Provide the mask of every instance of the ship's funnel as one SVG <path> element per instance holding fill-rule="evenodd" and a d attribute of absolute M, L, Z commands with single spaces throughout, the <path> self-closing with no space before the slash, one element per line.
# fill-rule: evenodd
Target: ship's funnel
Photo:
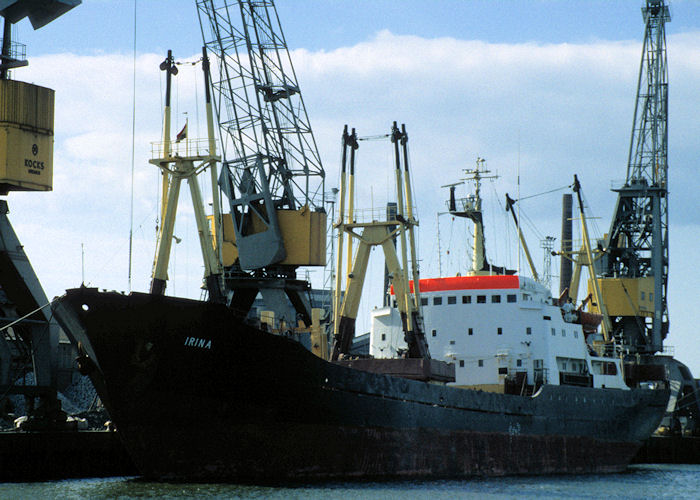
<path fill-rule="evenodd" d="M 571 255 L 572 247 L 572 194 L 566 192 L 562 199 L 562 219 L 561 242 L 560 277 L 560 295 L 570 286 L 572 274 L 572 262 L 569 257 Z"/>

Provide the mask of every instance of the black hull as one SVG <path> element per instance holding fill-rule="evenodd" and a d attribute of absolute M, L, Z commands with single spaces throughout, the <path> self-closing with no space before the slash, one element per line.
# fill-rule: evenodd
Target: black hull
<path fill-rule="evenodd" d="M 73 341 L 80 342 L 89 360 L 83 362 L 136 465 L 146 477 L 195 480 L 274 481 L 342 478 L 449 477 L 484 475 L 612 472 L 623 470 L 662 418 L 668 398 L 667 390 L 633 390 L 597 389 L 563 386 L 546 386 L 533 397 L 503 395 L 449 387 L 355 370 L 323 361 L 290 340 L 251 328 L 222 306 L 183 299 L 134 293 L 128 296 L 83 288 L 70 290 L 54 304 L 54 314 Z"/>

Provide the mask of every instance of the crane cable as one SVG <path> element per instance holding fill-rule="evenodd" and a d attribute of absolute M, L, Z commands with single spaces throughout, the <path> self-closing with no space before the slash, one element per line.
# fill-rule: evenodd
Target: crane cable
<path fill-rule="evenodd" d="M 516 202 L 532 198 L 541 196 L 547 194 L 549 194 L 567 189 L 571 189 L 573 187 L 573 183 L 568 185 L 564 186 L 550 190 L 523 197 L 517 198 L 519 199 L 513 200 Z"/>
<path fill-rule="evenodd" d="M 132 105 L 132 130 L 131 165 L 130 205 L 130 214 L 129 218 L 130 222 L 129 239 L 128 276 L 128 291 L 131 292 L 132 288 L 132 273 L 133 239 L 134 193 L 135 161 L 135 134 L 136 94 L 136 39 L 137 17 L 137 0 L 134 0 L 134 18 L 133 41 L 133 60 Z"/>

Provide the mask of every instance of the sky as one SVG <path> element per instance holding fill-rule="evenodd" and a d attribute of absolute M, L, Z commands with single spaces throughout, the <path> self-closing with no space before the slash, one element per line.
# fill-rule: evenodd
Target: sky
<path fill-rule="evenodd" d="M 480 156 L 497 178 L 484 183 L 487 252 L 492 263 L 525 269 L 512 224 L 502 210 L 505 193 L 520 199 L 521 218 L 538 270 L 545 266 L 540 241 L 547 236 L 560 237 L 561 194 L 578 174 L 591 216 L 592 237 L 601 237 L 609 227 L 616 197 L 610 189 L 621 184 L 625 177 L 643 33 L 642 1 L 469 1 L 375 1 L 295 0 L 276 3 L 327 177 L 326 190 L 338 186 L 341 132 L 346 123 L 364 137 L 388 133 L 394 120 L 407 125 L 416 204 L 420 222 L 419 249 L 422 276 L 452 275 L 467 270 L 470 226 L 444 215 L 447 184 L 459 181 Z M 197 61 L 203 43 L 194 0 L 89 0 L 36 32 L 25 18 L 15 26 L 13 38 L 27 45 L 28 67 L 13 71 L 12 77 L 56 90 L 53 192 L 9 194 L 10 218 L 49 299 L 82 282 L 105 289 L 147 291 L 149 287 L 157 221 L 158 172 L 149 162 L 152 142 L 160 140 L 164 81 L 158 66 L 169 48 L 180 62 Z M 698 291 L 695 253 L 700 246 L 700 221 L 695 210 L 700 106 L 697 89 L 700 81 L 700 2 L 671 2 L 672 21 L 666 25 L 669 75 L 670 334 L 665 343 L 699 377 L 700 345 L 695 333 L 700 315 L 693 299 Z M 168 293 L 199 298 L 202 267 L 192 209 L 184 189 L 175 232 L 184 241 L 173 246 Z M 393 199 L 391 145 L 384 141 L 366 141 L 357 152 L 357 206 L 380 208 Z M 189 121 L 190 137 L 205 132 L 200 67 L 183 64 L 174 84 L 173 131 Z M 368 284 L 372 291 L 361 306 L 366 310 L 376 303 L 380 285 Z M 373 257 L 367 274 L 381 277 L 384 262 Z M 129 281 L 129 233 L 133 218 L 133 270 Z M 314 284 L 323 282 L 323 269 L 309 272 Z M 557 289 L 559 258 L 550 261 Z M 134 190 L 133 217 L 131 207 L 132 165 Z"/>

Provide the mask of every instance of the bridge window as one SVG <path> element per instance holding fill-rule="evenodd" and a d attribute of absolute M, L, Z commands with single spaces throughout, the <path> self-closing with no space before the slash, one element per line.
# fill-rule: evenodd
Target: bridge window
<path fill-rule="evenodd" d="M 471 302 L 471 296 L 467 295 L 463 295 L 465 296 L 462 296 L 462 303 L 465 304 L 470 304 Z"/>
<path fill-rule="evenodd" d="M 443 304 L 442 303 L 442 297 L 434 297 L 433 300 L 433 304 L 434 306 Z"/>
<path fill-rule="evenodd" d="M 594 360 L 593 364 L 594 372 L 603 375 L 617 375 L 617 368 L 615 362 L 595 362 Z"/>
<path fill-rule="evenodd" d="M 486 296 L 484 295 L 477 295 L 477 303 L 482 304 L 486 303 Z"/>
<path fill-rule="evenodd" d="M 491 298 L 491 302 L 494 303 L 500 303 L 501 301 L 501 296 L 499 295 L 492 295 Z"/>
<path fill-rule="evenodd" d="M 515 303 L 517 300 L 517 295 L 515 294 L 508 294 L 507 297 L 507 302 L 510 303 Z"/>
<path fill-rule="evenodd" d="M 456 296 L 448 296 L 447 301 L 448 305 L 451 305 L 456 304 Z"/>

